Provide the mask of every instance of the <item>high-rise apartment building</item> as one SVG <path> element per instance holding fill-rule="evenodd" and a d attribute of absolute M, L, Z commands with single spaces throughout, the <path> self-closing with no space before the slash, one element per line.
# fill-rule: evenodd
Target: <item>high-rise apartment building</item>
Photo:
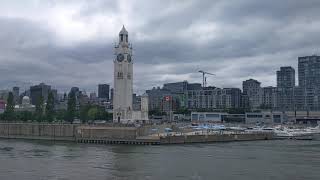
<path fill-rule="evenodd" d="M 263 102 L 263 91 L 261 87 L 261 83 L 259 81 L 252 79 L 248 79 L 250 80 L 243 81 L 243 94 L 247 95 L 249 99 L 249 106 L 252 108 L 257 108 L 261 106 Z"/>
<path fill-rule="evenodd" d="M 320 108 L 320 56 L 314 55 L 310 56 L 298 57 L 298 72 L 299 86 L 302 90 L 304 94 L 304 109 L 309 110 L 319 110 Z"/>
<path fill-rule="evenodd" d="M 110 87 L 110 85 L 106 84 L 99 84 L 98 87 L 98 98 L 105 99 L 109 99 Z"/>
<path fill-rule="evenodd" d="M 298 72 L 299 86 L 305 88 L 320 88 L 320 56 L 314 55 L 310 56 L 300 57 L 298 59 Z"/>
<path fill-rule="evenodd" d="M 277 94 L 276 104 L 275 108 L 279 110 L 294 110 L 295 108 L 295 104 L 294 106 L 295 100 L 294 90 L 295 86 L 295 69 L 289 66 L 284 66 L 286 67 L 280 67 L 280 70 L 276 72 L 277 78 L 277 85 L 276 96 Z"/>
<path fill-rule="evenodd" d="M 286 67 L 280 67 L 280 70 L 276 72 L 277 76 L 277 87 L 280 88 L 291 88 L 295 87 L 295 71 L 293 67 L 288 66 Z"/>

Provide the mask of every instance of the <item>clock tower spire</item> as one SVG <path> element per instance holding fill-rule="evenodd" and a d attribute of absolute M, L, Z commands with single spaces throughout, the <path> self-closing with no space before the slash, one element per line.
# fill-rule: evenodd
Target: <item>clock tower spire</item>
<path fill-rule="evenodd" d="M 124 44 L 124 43 L 128 44 L 128 33 L 124 26 L 124 24 L 120 32 L 119 33 L 119 42 Z"/>

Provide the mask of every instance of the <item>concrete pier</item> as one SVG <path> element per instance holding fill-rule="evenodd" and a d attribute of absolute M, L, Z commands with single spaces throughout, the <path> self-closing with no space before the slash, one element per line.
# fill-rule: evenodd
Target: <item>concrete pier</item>
<path fill-rule="evenodd" d="M 269 140 L 273 138 L 273 133 L 249 133 L 239 132 L 237 133 L 233 132 L 209 134 L 179 134 L 151 135 L 146 133 L 147 127 L 134 127 L 112 126 L 92 126 L 86 125 L 64 124 L 48 124 L 26 123 L 0 123 L 0 138 L 15 139 L 51 140 L 52 141 L 70 141 L 80 143 L 106 144 L 149 145 L 176 144 L 199 143 L 224 142 L 235 141 Z"/>

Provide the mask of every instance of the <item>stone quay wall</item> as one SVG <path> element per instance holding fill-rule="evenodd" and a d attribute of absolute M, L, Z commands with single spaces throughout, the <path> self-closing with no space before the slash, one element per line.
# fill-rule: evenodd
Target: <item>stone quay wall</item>
<path fill-rule="evenodd" d="M 92 126 L 94 127 L 88 126 L 79 126 L 76 131 L 75 136 L 77 140 L 81 139 L 85 139 L 108 140 L 135 140 L 138 135 L 138 133 L 137 128 L 133 127 L 105 127 L 97 126 L 99 127 Z"/>
<path fill-rule="evenodd" d="M 239 141 L 243 141 L 264 140 L 269 140 L 273 139 L 273 133 L 240 133 L 238 134 L 224 134 L 204 135 L 190 135 L 182 136 L 184 135 L 176 136 L 171 136 L 161 137 L 160 140 L 160 144 L 174 144 L 195 143 L 199 143 L 220 142 Z"/>
<path fill-rule="evenodd" d="M 137 136 L 137 128 L 133 127 L 99 126 L 94 126 L 74 124 L 52 124 L 30 123 L 0 123 L 0 138 L 30 139 L 58 140 L 73 141 L 77 141 L 77 139 L 111 139 L 116 140 L 120 139 L 125 140 L 134 140 Z"/>
<path fill-rule="evenodd" d="M 70 124 L 51 124 L 31 123 L 0 123 L 0 137 L 5 138 L 10 138 L 31 139 L 37 139 L 58 140 L 63 140 L 70 141 L 74 140 L 76 131 L 78 125 Z"/>

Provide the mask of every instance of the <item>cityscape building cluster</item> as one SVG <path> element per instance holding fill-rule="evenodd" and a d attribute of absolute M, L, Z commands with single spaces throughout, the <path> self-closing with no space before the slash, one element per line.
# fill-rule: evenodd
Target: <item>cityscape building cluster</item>
<path fill-rule="evenodd" d="M 264 109 L 282 111 L 313 111 L 320 110 L 320 56 L 312 55 L 313 56 L 298 57 L 298 85 L 296 85 L 295 69 L 289 66 L 282 67 L 276 72 L 277 80 L 277 86 L 262 87 L 260 81 L 253 79 L 249 79 L 242 82 L 242 91 L 238 88 L 203 87 L 200 83 L 189 83 L 186 81 L 182 82 L 170 83 L 164 84 L 162 88 L 156 87 L 146 91 L 149 97 L 149 110 L 157 110 L 166 112 L 171 110 L 175 111 L 182 108 L 185 108 L 191 110 L 208 109 L 223 109 L 238 108 L 254 110 L 257 109 Z"/>
<path fill-rule="evenodd" d="M 186 81 L 180 82 L 168 83 L 164 84 L 162 88 L 156 87 L 146 91 L 148 98 L 148 107 L 149 111 L 171 112 L 183 109 L 194 110 L 208 110 L 217 109 L 221 110 L 228 109 L 248 109 L 252 110 L 259 109 L 265 109 L 277 111 L 315 111 L 320 110 L 320 56 L 314 55 L 298 58 L 298 84 L 296 84 L 296 72 L 294 68 L 289 66 L 281 67 L 276 73 L 277 87 L 272 86 L 262 87 L 260 81 L 253 79 L 249 79 L 242 82 L 242 90 L 239 88 L 222 88 L 211 86 L 207 87 L 203 87 L 201 83 L 190 83 Z M 44 83 L 39 83 L 41 84 L 32 86 L 27 90 L 21 93 L 19 87 L 13 87 L 11 91 L 13 93 L 15 105 L 17 110 L 26 110 L 33 111 L 41 96 L 46 103 L 49 92 L 53 93 L 56 109 L 67 109 L 67 93 L 62 94 Z M 98 84 L 98 93 L 93 92 L 88 95 L 85 91 L 80 91 L 78 87 L 71 87 L 70 92 L 75 92 L 77 108 L 87 103 L 98 105 L 103 107 L 111 112 L 113 105 L 112 101 L 113 97 L 113 89 L 110 89 L 110 84 Z M 132 111 L 139 111 L 141 108 L 141 96 L 137 96 L 136 94 L 132 94 Z M 7 97 L 10 90 L 0 90 L 0 114 L 4 110 Z"/>
<path fill-rule="evenodd" d="M 98 84 L 98 94 L 102 96 L 95 96 L 95 93 L 90 93 L 89 97 L 85 91 L 80 91 L 79 87 L 72 87 L 69 92 L 65 93 L 59 93 L 56 89 L 52 89 L 51 86 L 44 83 L 40 83 L 40 84 L 32 86 L 24 92 L 19 93 L 19 87 L 13 87 L 11 92 L 12 92 L 14 98 L 15 110 L 18 111 L 35 111 L 35 107 L 39 102 L 42 97 L 44 105 L 47 102 L 49 93 L 51 92 L 54 98 L 55 108 L 57 110 L 66 110 L 67 108 L 68 94 L 72 92 L 75 94 L 76 104 L 76 108 L 79 109 L 83 105 L 91 104 L 92 105 L 98 105 L 105 108 L 107 110 L 112 109 L 112 105 L 110 97 L 110 86 L 107 84 Z M 4 111 L 6 102 L 10 91 L 8 90 L 0 90 L 0 113 Z"/>

